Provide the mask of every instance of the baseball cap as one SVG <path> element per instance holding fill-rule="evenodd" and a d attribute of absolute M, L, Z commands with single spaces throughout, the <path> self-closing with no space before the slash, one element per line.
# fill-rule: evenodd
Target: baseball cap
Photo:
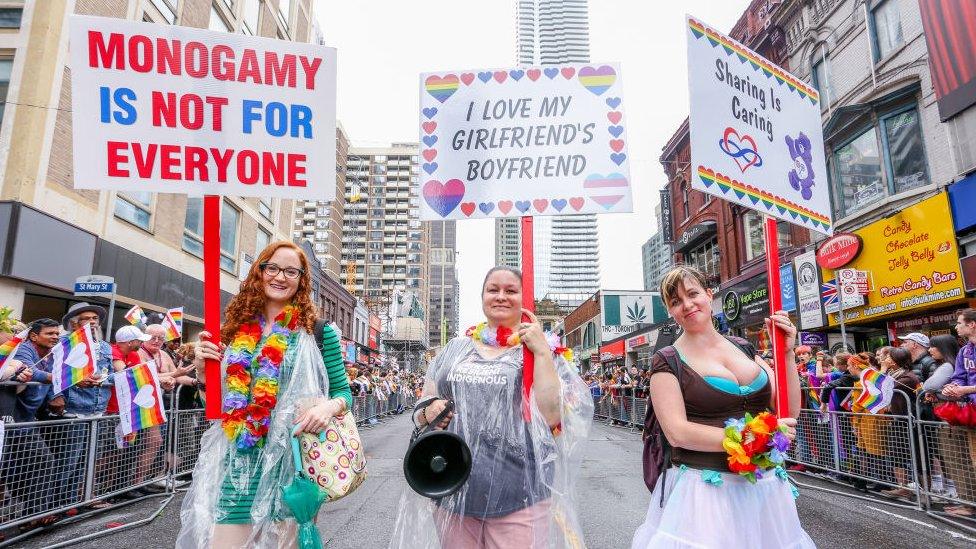
<path fill-rule="evenodd" d="M 925 335 L 921 333 L 916 332 L 912 332 L 905 335 L 899 335 L 898 339 L 903 341 L 908 340 L 913 341 L 925 347 L 930 347 L 930 342 L 929 338 Z"/>
<path fill-rule="evenodd" d="M 143 332 L 137 327 L 133 325 L 128 325 L 120 328 L 116 331 L 115 338 L 116 343 L 125 343 L 137 340 L 144 342 L 150 340 L 151 336 Z"/>

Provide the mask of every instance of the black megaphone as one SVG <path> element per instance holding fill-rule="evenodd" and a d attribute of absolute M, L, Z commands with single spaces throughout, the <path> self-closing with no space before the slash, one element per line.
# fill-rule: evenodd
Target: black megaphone
<path fill-rule="evenodd" d="M 461 488 L 467 480 L 471 472 L 472 461 L 470 449 L 461 436 L 452 432 L 434 429 L 454 408 L 453 401 L 448 400 L 444 410 L 424 429 L 418 427 L 414 430 L 411 441 L 403 461 L 404 474 L 408 484 L 418 494 L 433 499 L 440 499 L 451 495 Z"/>

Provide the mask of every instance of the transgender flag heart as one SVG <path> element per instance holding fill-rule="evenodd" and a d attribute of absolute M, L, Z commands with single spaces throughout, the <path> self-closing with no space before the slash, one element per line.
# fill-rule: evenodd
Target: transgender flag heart
<path fill-rule="evenodd" d="M 624 198 L 623 189 L 629 186 L 627 179 L 621 174 L 615 172 L 605 176 L 600 174 L 592 174 L 587 176 L 584 182 L 584 188 L 587 190 L 589 197 L 607 210 L 609 210 L 621 200 Z"/>
<path fill-rule="evenodd" d="M 465 193 L 465 185 L 458 179 L 452 179 L 443 184 L 436 180 L 431 180 L 426 183 L 423 188 L 423 196 L 430 207 L 442 217 L 447 217 L 461 202 Z"/>

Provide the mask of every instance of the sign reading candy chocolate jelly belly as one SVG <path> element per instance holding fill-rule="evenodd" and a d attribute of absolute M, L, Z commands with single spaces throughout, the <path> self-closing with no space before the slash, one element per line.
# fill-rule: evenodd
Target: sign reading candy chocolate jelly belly
<path fill-rule="evenodd" d="M 616 65 L 597 63 L 496 70 L 425 73 L 420 76 L 421 107 L 420 115 L 422 219 L 430 220 L 595 213 L 624 213 L 632 211 L 632 206 L 620 68 Z"/>
<path fill-rule="evenodd" d="M 781 220 L 827 234 L 833 231 L 822 133 L 820 100 L 816 90 L 748 48 L 691 17 L 686 17 L 690 102 L 690 132 L 692 187 Z"/>
<path fill-rule="evenodd" d="M 335 148 L 336 55 L 334 48 L 176 26 L 76 15 L 70 17 L 70 51 L 74 171 L 74 187 L 88 189 L 327 200 L 335 197 L 335 162 L 332 154 L 322 154 Z"/>

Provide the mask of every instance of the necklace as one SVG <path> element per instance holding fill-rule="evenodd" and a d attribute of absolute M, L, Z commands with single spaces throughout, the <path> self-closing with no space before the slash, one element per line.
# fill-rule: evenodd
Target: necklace
<path fill-rule="evenodd" d="M 520 344 L 520 337 L 509 328 L 502 326 L 495 328 L 490 328 L 487 322 L 483 322 L 479 324 L 471 327 L 467 330 L 466 335 L 479 342 L 491 347 L 513 347 Z"/>
<path fill-rule="evenodd" d="M 263 331 L 264 319 L 242 324 L 235 335 L 228 349 L 225 396 L 223 401 L 224 413 L 222 419 L 222 426 L 228 439 L 235 442 L 238 449 L 245 450 L 263 446 L 269 427 L 271 411 L 276 407 L 281 367 L 290 337 L 294 333 L 298 320 L 297 309 L 289 303 L 275 318 L 273 327 L 257 357 L 255 352 Z M 254 383 L 252 388 L 252 371 Z"/>

